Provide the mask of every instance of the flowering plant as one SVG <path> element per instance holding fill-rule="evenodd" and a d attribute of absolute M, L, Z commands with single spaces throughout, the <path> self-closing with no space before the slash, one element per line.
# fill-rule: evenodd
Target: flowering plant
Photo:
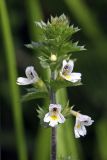
<path fill-rule="evenodd" d="M 74 33 L 78 32 L 79 31 L 78 27 L 74 27 L 73 25 L 70 25 L 69 21 L 65 15 L 64 14 L 59 17 L 51 17 L 50 21 L 46 23 L 42 21 L 38 22 L 35 22 L 36 26 L 40 28 L 42 32 L 40 41 L 38 42 L 31 42 L 31 44 L 29 44 L 25 45 L 29 48 L 35 49 L 39 51 L 38 60 L 39 58 L 40 63 L 43 68 L 49 68 L 51 73 L 50 80 L 45 82 L 41 79 L 40 79 L 33 66 L 30 66 L 25 69 L 26 78 L 22 77 L 17 78 L 17 84 L 20 85 L 31 85 L 34 87 L 30 89 L 29 89 L 28 93 L 24 96 L 23 97 L 23 101 L 39 98 L 45 98 L 49 97 L 50 98 L 50 102 L 48 106 L 49 111 L 47 114 L 46 110 L 40 107 L 37 109 L 38 115 L 41 121 L 43 122 L 44 126 L 51 127 L 52 127 L 52 143 L 51 160 L 56 160 L 56 131 L 58 124 L 59 124 L 63 125 L 68 117 L 68 115 L 72 115 L 76 117 L 76 122 L 74 128 L 74 133 L 76 138 L 79 138 L 81 136 L 85 136 L 87 132 L 85 126 L 90 126 L 93 122 L 89 116 L 83 115 L 78 112 L 74 111 L 71 106 L 63 107 L 61 105 L 56 103 L 56 91 L 60 89 L 61 88 L 73 86 L 81 85 L 81 73 L 73 72 L 74 65 L 74 61 L 72 58 L 72 54 L 76 52 L 85 50 L 84 46 L 80 46 L 79 47 L 78 42 L 74 42 L 71 40 Z"/>

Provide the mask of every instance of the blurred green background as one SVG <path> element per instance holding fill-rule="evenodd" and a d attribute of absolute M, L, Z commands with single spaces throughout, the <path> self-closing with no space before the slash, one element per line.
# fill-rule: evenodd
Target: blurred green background
<path fill-rule="evenodd" d="M 21 95 L 25 93 L 27 87 L 20 87 L 16 85 L 16 76 L 24 76 L 24 71 L 27 65 L 35 65 L 35 68 L 43 79 L 47 78 L 46 70 L 42 70 L 36 59 L 36 53 L 33 51 L 28 49 L 23 45 L 33 40 L 38 40 L 40 34 L 33 22 L 43 19 L 46 22 L 50 15 L 59 16 L 64 13 L 69 17 L 71 24 L 73 24 L 81 29 L 73 38 L 74 41 L 79 40 L 80 44 L 86 46 L 87 51 L 73 54 L 73 58 L 78 58 L 78 61 L 76 61 L 75 70 L 82 73 L 82 80 L 84 84 L 83 86 L 75 87 L 67 89 L 67 94 L 71 105 L 75 104 L 75 109 L 80 111 L 84 114 L 91 116 L 95 121 L 93 125 L 87 128 L 88 132 L 85 138 L 75 139 L 74 137 L 73 128 L 74 124 L 74 120 L 71 119 L 58 129 L 58 155 L 63 157 L 69 155 L 72 160 L 107 160 L 107 1 L 105 0 L 100 1 L 96 0 L 53 0 L 55 1 L 49 0 L 0 0 L 0 45 L 1 43 L 0 52 L 0 70 L 1 76 L 0 85 L 0 94 L 1 124 L 0 139 L 1 147 L 1 156 L 3 160 L 32 160 L 49 160 L 50 144 L 50 129 L 41 128 L 37 116 L 36 110 L 37 104 L 41 105 L 45 102 L 42 100 L 35 100 L 21 104 L 20 99 Z M 65 104 L 67 99 L 65 90 L 61 90 L 57 97 L 58 101 Z M 63 102 L 60 100 L 63 99 Z"/>

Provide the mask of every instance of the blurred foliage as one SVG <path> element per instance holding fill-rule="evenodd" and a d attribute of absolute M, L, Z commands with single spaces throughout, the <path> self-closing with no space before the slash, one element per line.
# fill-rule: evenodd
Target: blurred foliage
<path fill-rule="evenodd" d="M 106 12 L 107 8 L 107 1 L 105 0 L 100 1 L 94 0 L 74 0 L 56 1 L 31 0 L 17 1 L 11 0 L 9 1 L 5 0 L 8 12 L 8 18 L 10 25 L 13 39 L 12 44 L 15 49 L 14 56 L 15 56 L 18 69 L 18 73 L 22 74 L 26 66 L 36 63 L 35 67 L 41 75 L 41 77 L 43 76 L 40 71 L 41 67 L 35 59 L 35 53 L 25 47 L 24 48 L 24 44 L 28 44 L 31 39 L 35 42 L 40 34 L 39 30 L 35 30 L 35 26 L 34 21 L 37 21 L 43 19 L 47 20 L 51 15 L 55 16 L 64 13 L 68 16 L 72 24 L 81 28 L 81 31 L 74 36 L 74 40 L 79 39 L 81 43 L 86 45 L 87 50 L 82 54 L 77 53 L 73 54 L 73 58 L 78 58 L 77 68 L 74 70 L 79 70 L 82 74 L 83 81 L 84 85 L 68 89 L 68 96 L 70 100 L 71 105 L 75 104 L 78 108 L 92 117 L 95 121 L 92 127 L 89 128 L 87 136 L 79 140 L 76 140 L 71 138 L 69 142 L 69 136 L 73 137 L 73 132 L 72 127 L 75 123 L 70 121 L 60 130 L 61 127 L 59 127 L 58 135 L 58 139 L 59 143 L 58 150 L 59 153 L 69 154 L 69 156 L 73 155 L 72 159 L 80 159 L 95 160 L 93 159 L 106 160 L 107 156 L 106 150 L 107 146 L 107 97 L 106 99 L 107 91 L 107 84 L 106 86 L 107 78 L 107 61 L 106 63 L 107 57 L 107 35 L 107 16 Z M 12 62 L 8 67 L 7 60 L 7 55 L 8 49 L 6 46 L 6 40 L 3 39 L 4 30 L 1 24 L 0 33 L 1 46 L 0 62 L 1 84 L 0 90 L 1 102 L 1 109 L 2 113 L 1 136 L 2 153 L 3 159 L 18 159 L 17 147 L 16 138 L 14 131 L 14 122 L 13 113 L 11 105 L 14 99 L 15 95 L 11 94 L 12 89 L 9 85 L 9 78 L 7 73 L 10 72 L 9 67 L 15 60 L 12 60 L 11 50 L 9 55 Z M 45 128 L 39 128 L 39 123 L 36 112 L 37 104 L 42 104 L 41 100 L 36 100 L 28 103 L 24 103 L 21 109 L 21 113 L 24 119 L 24 123 L 19 123 L 24 126 L 25 132 L 25 139 L 27 143 L 28 159 L 41 159 L 45 160 L 49 159 L 49 147 L 50 143 L 49 138 L 50 134 L 50 130 L 45 130 Z M 4 14 L 1 22 L 1 14 L 2 10 L 1 5 L 2 0 L 0 3 L 0 24 L 4 23 L 7 28 L 9 23 L 5 20 Z M 65 103 L 64 100 L 65 94 L 56 93 L 59 95 L 61 103 Z M 14 65 L 11 71 L 13 75 L 16 75 Z M 25 89 L 21 89 L 21 93 L 25 93 Z M 6 34 L 6 38 L 8 37 L 8 42 L 10 42 L 10 38 Z M 12 46 L 9 45 L 9 51 Z M 78 154 L 80 158 L 75 157 Z M 44 77 L 46 74 L 44 71 Z M 35 138 L 35 144 L 33 143 Z M 22 144 L 20 147 L 23 148 Z"/>

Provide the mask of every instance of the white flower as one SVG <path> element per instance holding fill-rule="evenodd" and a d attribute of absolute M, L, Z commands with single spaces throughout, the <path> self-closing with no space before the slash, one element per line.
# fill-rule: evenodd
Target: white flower
<path fill-rule="evenodd" d="M 60 76 L 69 81 L 74 83 L 80 80 L 81 80 L 81 73 L 78 73 L 72 72 L 74 67 L 74 61 L 73 60 L 69 60 L 68 62 L 65 60 L 63 60 L 63 64 L 62 68 L 60 72 Z"/>
<path fill-rule="evenodd" d="M 87 132 L 85 126 L 89 126 L 93 124 L 92 123 L 95 121 L 91 119 L 92 118 L 86 115 L 83 115 L 77 112 L 76 113 L 76 121 L 74 129 L 75 137 L 75 138 L 79 138 L 81 136 L 85 136 Z"/>
<path fill-rule="evenodd" d="M 26 77 L 27 78 L 22 77 L 18 77 L 17 80 L 16 84 L 17 83 L 19 85 L 27 85 L 35 83 L 39 80 L 39 78 L 36 72 L 37 71 L 35 71 L 33 66 L 28 66 L 25 71 Z"/>
<path fill-rule="evenodd" d="M 49 107 L 49 112 L 45 115 L 44 120 L 44 122 L 51 122 L 48 124 L 52 127 L 56 127 L 54 126 L 58 125 L 58 123 L 64 123 L 65 121 L 65 120 L 64 116 L 60 113 L 61 111 L 61 105 L 59 104 L 50 104 Z"/>

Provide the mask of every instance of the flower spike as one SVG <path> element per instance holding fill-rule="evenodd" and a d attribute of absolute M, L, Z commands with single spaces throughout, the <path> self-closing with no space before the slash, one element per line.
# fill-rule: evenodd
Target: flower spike
<path fill-rule="evenodd" d="M 74 83 L 80 81 L 81 79 L 81 73 L 78 73 L 72 72 L 74 67 L 74 61 L 73 60 L 69 60 L 68 62 L 65 60 L 63 60 L 63 63 L 62 68 L 60 72 L 60 76 L 66 80 L 67 80 Z"/>
<path fill-rule="evenodd" d="M 58 123 L 64 123 L 65 121 L 65 120 L 64 116 L 60 113 L 61 111 L 61 105 L 59 104 L 50 104 L 49 107 L 49 112 L 45 115 L 44 120 L 44 122 L 48 122 L 46 123 L 51 122 L 48 124 L 52 127 L 56 127 L 54 126 L 58 125 Z"/>
<path fill-rule="evenodd" d="M 38 75 L 37 75 L 36 71 L 35 71 L 33 66 L 28 66 L 25 71 L 26 76 L 27 78 L 22 77 L 18 77 L 17 80 L 16 84 L 17 83 L 19 85 L 27 85 L 36 83 L 39 79 Z"/>

